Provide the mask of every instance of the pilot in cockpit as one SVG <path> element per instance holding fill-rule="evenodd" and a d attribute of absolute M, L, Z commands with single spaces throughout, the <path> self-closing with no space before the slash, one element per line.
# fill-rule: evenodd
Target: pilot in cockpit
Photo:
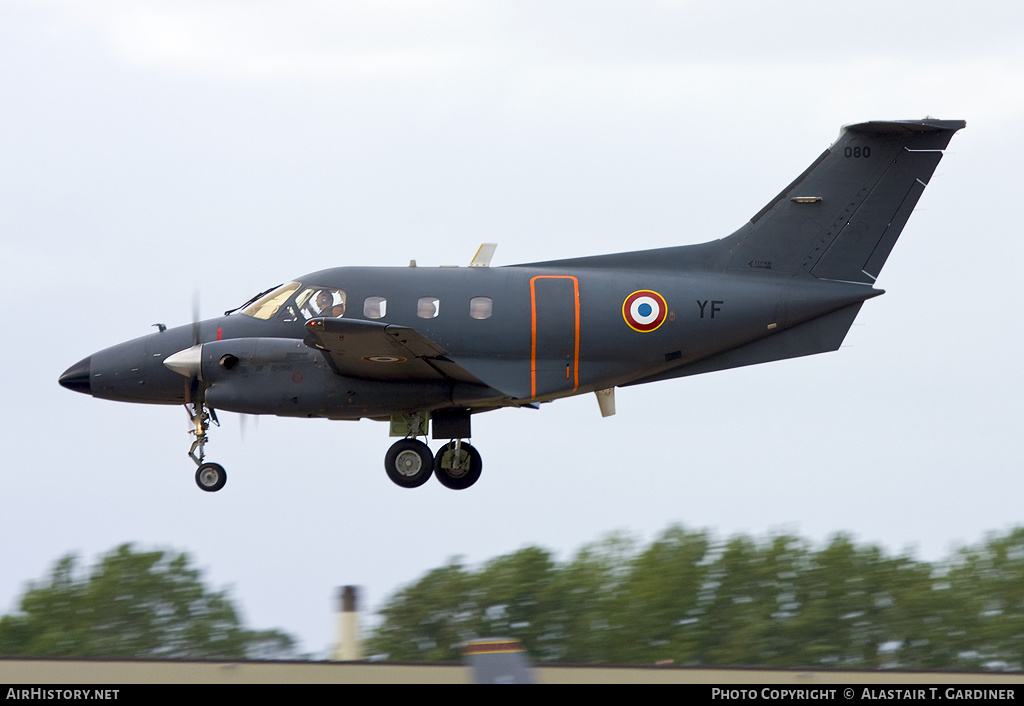
<path fill-rule="evenodd" d="M 313 299 L 314 301 L 314 308 L 319 316 L 330 316 L 328 309 L 332 306 L 334 298 L 332 294 L 326 290 L 322 289 L 317 291 L 317 292 Z"/>
<path fill-rule="evenodd" d="M 344 315 L 345 309 L 345 300 L 344 293 L 339 290 L 323 288 L 317 290 L 308 299 L 304 305 L 300 305 L 300 311 L 306 320 L 316 317 L 340 317 Z M 304 298 L 300 295 L 300 301 Z"/>

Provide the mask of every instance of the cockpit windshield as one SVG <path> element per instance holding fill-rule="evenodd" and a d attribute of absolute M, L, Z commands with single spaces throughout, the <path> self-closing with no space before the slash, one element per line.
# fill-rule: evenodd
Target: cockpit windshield
<path fill-rule="evenodd" d="M 239 313 L 260 319 L 267 320 L 273 317 L 293 293 L 301 286 L 299 282 L 291 282 L 280 286 L 265 294 L 241 309 Z"/>

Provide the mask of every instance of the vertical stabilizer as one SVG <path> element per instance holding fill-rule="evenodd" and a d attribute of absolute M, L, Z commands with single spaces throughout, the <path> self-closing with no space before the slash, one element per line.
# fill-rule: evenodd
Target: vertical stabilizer
<path fill-rule="evenodd" d="M 953 134 L 967 124 L 963 121 L 922 120 L 893 122 L 874 121 L 844 127 L 838 140 L 802 174 L 750 220 L 748 224 L 722 242 L 731 252 L 729 270 L 770 270 L 785 274 L 808 273 L 818 278 L 873 284 L 943 154 Z"/>

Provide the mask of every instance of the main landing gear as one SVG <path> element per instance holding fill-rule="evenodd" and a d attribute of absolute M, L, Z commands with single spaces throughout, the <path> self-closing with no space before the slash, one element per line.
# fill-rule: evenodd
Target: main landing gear
<path fill-rule="evenodd" d="M 404 488 L 414 488 L 425 484 L 433 474 L 441 484 L 450 489 L 461 490 L 471 487 L 480 477 L 482 469 L 482 460 L 478 451 L 468 443 L 461 440 L 453 440 L 447 443 L 434 456 L 425 442 L 412 438 L 400 440 L 391 446 L 385 457 L 385 469 L 389 478 L 397 485 Z"/>
<path fill-rule="evenodd" d="M 227 481 L 226 471 L 221 465 L 204 461 L 204 447 L 208 440 L 207 433 L 211 419 L 218 427 L 219 422 L 213 409 L 207 409 L 201 402 L 185 406 L 194 428 L 190 433 L 196 435 L 188 454 L 196 464 L 198 468 L 195 477 L 196 483 L 201 490 L 208 492 L 216 492 L 223 488 Z"/>
<path fill-rule="evenodd" d="M 414 488 L 425 484 L 433 474 L 440 483 L 449 489 L 460 490 L 471 487 L 480 477 L 482 469 L 482 460 L 478 451 L 467 442 L 457 438 L 456 434 L 469 436 L 469 411 L 461 413 L 457 412 L 446 418 L 436 412 L 434 419 L 434 438 L 448 438 L 447 433 L 452 431 L 452 438 L 434 456 L 425 442 L 421 441 L 416 437 L 427 435 L 428 420 L 425 414 L 395 415 L 391 421 L 392 435 L 406 435 L 391 446 L 385 457 L 385 469 L 391 481 L 403 488 Z"/>

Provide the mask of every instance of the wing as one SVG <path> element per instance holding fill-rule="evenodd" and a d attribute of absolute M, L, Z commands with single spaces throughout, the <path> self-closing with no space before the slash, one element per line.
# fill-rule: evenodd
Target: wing
<path fill-rule="evenodd" d="M 438 380 L 452 380 L 480 385 L 485 383 L 448 358 L 443 348 L 411 328 L 364 320 L 329 318 L 314 318 L 305 324 L 307 332 L 306 344 L 323 352 L 328 363 L 335 373 L 349 377 L 387 381 Z"/>

